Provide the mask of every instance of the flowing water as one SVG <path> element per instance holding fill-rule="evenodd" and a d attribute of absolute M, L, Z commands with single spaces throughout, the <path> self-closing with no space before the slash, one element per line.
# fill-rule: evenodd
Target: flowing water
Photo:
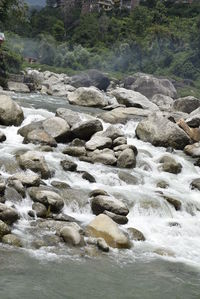
<path fill-rule="evenodd" d="M 140 181 L 140 185 L 128 185 L 118 178 L 118 168 L 83 162 L 72 158 L 78 165 L 78 170 L 86 170 L 95 177 L 96 183 L 92 184 L 82 179 L 79 173 L 66 173 L 60 168 L 59 161 L 65 157 L 61 152 L 64 146 L 60 144 L 54 152 L 44 152 L 45 157 L 51 169 L 55 170 L 55 177 L 45 181 L 48 185 L 55 179 L 66 182 L 73 188 L 80 189 L 84 195 L 84 190 L 103 189 L 124 201 L 130 209 L 128 224 L 122 228 L 134 227 L 142 231 L 146 238 L 146 242 L 135 242 L 133 248 L 129 250 L 113 250 L 107 255 L 102 255 L 96 258 L 82 257 L 80 252 L 63 246 L 59 248 L 42 248 L 35 250 L 28 246 L 32 238 L 30 231 L 31 227 L 27 215 L 31 207 L 31 200 L 27 198 L 20 202 L 16 206 L 21 216 L 19 223 L 15 225 L 14 232 L 27 244 L 26 249 L 14 250 L 6 246 L 0 246 L 0 299 L 17 298 L 103 298 L 161 298 L 165 299 L 172 298 L 188 299 L 193 298 L 200 298 L 200 206 L 199 191 L 191 190 L 190 184 L 193 179 L 200 177 L 199 168 L 194 166 L 191 159 L 180 151 L 176 151 L 172 154 L 166 153 L 166 148 L 156 148 L 135 138 L 135 130 L 137 123 L 130 120 L 126 125 L 117 125 L 127 137 L 129 144 L 133 144 L 138 148 L 137 167 L 131 171 Z M 53 116 L 57 108 L 62 107 L 69 108 L 82 113 L 83 120 L 93 117 L 101 111 L 97 109 L 90 109 L 71 106 L 63 99 L 37 95 L 15 95 L 14 99 L 23 107 L 25 118 L 22 126 L 32 122 Z M 23 139 L 17 132 L 18 128 L 12 127 L 2 128 L 8 138 L 0 147 L 0 159 L 14 165 L 14 156 L 16 151 L 24 149 L 37 149 L 36 145 L 22 143 Z M 83 196 L 80 200 L 72 201 L 64 207 L 64 212 L 86 224 L 94 218 L 91 211 L 88 199 Z M 160 171 L 158 160 L 165 154 L 172 156 L 183 165 L 182 173 L 176 175 Z M 157 192 L 163 190 L 156 187 L 158 181 L 164 180 L 169 184 L 169 188 L 164 190 L 165 194 L 181 201 L 182 205 L 181 211 L 177 211 Z M 1 173 L 4 177 L 8 177 L 12 174 L 6 172 L 6 167 L 1 167 Z M 104 129 L 109 125 L 104 123 Z M 12 206 L 12 201 L 8 202 Z"/>

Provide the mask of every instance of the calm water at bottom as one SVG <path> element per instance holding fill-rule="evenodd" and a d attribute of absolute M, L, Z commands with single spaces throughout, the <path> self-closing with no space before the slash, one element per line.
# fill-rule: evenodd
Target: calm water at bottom
<path fill-rule="evenodd" d="M 87 259 L 74 261 L 67 259 L 60 261 L 42 261 L 34 258 L 22 251 L 14 251 L 0 249 L 0 299 L 59 299 L 63 298 L 75 299 L 79 298 L 84 299 L 96 298 L 113 299 L 129 298 L 134 299 L 185 299 L 196 298 L 200 299 L 200 271 L 185 265 L 161 260 L 154 260 L 146 262 L 135 262 L 128 264 L 121 264 L 107 258 L 91 259 Z"/>

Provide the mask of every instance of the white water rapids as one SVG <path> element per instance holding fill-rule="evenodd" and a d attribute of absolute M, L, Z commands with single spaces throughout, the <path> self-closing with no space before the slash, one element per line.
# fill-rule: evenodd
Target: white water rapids
<path fill-rule="evenodd" d="M 55 170 L 55 174 L 53 178 L 45 181 L 49 186 L 52 180 L 59 180 L 67 183 L 73 188 L 84 190 L 102 189 L 122 200 L 127 204 L 130 210 L 128 217 L 129 221 L 127 225 L 121 227 L 124 230 L 129 227 L 133 227 L 139 229 L 144 235 L 147 241 L 143 242 L 134 242 L 134 247 L 130 250 L 118 251 L 113 249 L 113 255 L 125 256 L 129 259 L 141 258 L 146 259 L 154 257 L 159 258 L 158 251 L 166 252 L 168 256 L 163 257 L 171 260 L 186 263 L 196 266 L 200 266 L 200 191 L 196 190 L 191 190 L 190 184 L 193 179 L 200 177 L 200 168 L 194 166 L 192 159 L 188 157 L 181 151 L 176 151 L 171 154 L 166 152 L 166 148 L 157 148 L 149 144 L 138 140 L 135 136 L 135 130 L 137 123 L 130 121 L 125 125 L 116 125 L 123 130 L 128 139 L 128 144 L 132 144 L 136 146 L 139 153 L 137 157 L 137 166 L 128 172 L 138 177 L 141 182 L 139 185 L 128 185 L 124 182 L 120 180 L 117 174 L 119 169 L 114 167 L 110 167 L 100 164 L 90 164 L 71 157 L 78 165 L 78 170 L 83 170 L 88 172 L 95 177 L 96 183 L 92 184 L 82 178 L 80 174 L 69 172 L 64 172 L 60 166 L 60 160 L 66 156 L 62 154 L 62 150 L 65 146 L 61 144 L 52 152 L 43 152 L 43 153 L 50 168 Z M 23 138 L 16 133 L 19 128 L 13 127 L 6 127 L 1 130 L 6 134 L 7 139 L 4 143 L 0 145 L 0 159 L 14 161 L 15 152 L 21 149 L 35 149 L 39 147 L 32 144 L 23 145 Z M 57 100 L 50 97 L 46 97 L 30 95 L 25 95 L 23 101 L 28 98 L 34 103 L 39 102 L 43 109 L 30 108 L 23 108 L 25 119 L 21 126 L 53 116 L 55 114 L 44 109 L 49 106 L 47 104 Z M 64 212 L 68 215 L 72 216 L 86 224 L 95 217 L 91 211 L 89 201 L 83 197 L 78 201 L 71 201 L 69 205 L 65 205 Z M 32 204 L 31 199 L 27 198 L 15 205 L 21 215 L 21 219 L 13 231 L 25 240 L 31 238 L 27 230 L 29 223 L 27 214 Z M 171 156 L 183 166 L 181 173 L 177 175 L 161 171 L 159 168 L 159 160 L 164 154 Z M 174 207 L 161 197 L 156 191 L 163 191 L 165 195 L 175 198 L 181 201 L 182 205 L 181 211 L 176 211 Z M 160 189 L 156 187 L 159 180 L 165 180 L 169 185 L 168 189 Z M 40 254 L 46 255 L 47 253 L 44 248 L 34 252 L 35 255 Z M 11 174 L 5 172 L 4 166 L 0 172 L 3 177 L 9 177 Z M 104 129 L 110 124 L 104 123 Z M 179 225 L 168 225 L 171 223 L 176 223 Z M 14 203 L 8 202 L 9 206 Z"/>

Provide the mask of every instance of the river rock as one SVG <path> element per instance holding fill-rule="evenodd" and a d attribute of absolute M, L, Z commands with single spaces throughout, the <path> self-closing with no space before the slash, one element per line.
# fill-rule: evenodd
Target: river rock
<path fill-rule="evenodd" d="M 124 105 L 127 107 L 134 107 L 144 109 L 155 110 L 159 110 L 157 106 L 158 105 L 156 105 L 148 100 L 145 96 L 138 92 L 132 90 L 128 90 L 124 88 L 118 88 L 114 90 L 110 93 L 116 98 L 119 103 Z"/>
<path fill-rule="evenodd" d="M 19 180 L 13 180 L 9 179 L 8 182 L 8 186 L 6 188 L 4 196 L 5 200 L 7 200 L 16 203 L 20 203 L 25 197 L 26 193 L 25 188 Z"/>
<path fill-rule="evenodd" d="M 117 160 L 113 151 L 109 149 L 105 149 L 101 150 L 95 150 L 92 154 L 91 158 L 94 163 L 101 163 L 107 165 L 115 165 L 117 161 Z"/>
<path fill-rule="evenodd" d="M 9 96 L 5 95 L 0 95 L 0 124 L 3 125 L 9 126 L 11 125 L 18 126 L 22 123 L 24 119 L 24 115 L 22 110 L 20 106 L 12 100 Z"/>
<path fill-rule="evenodd" d="M 62 167 L 65 171 L 76 171 L 77 169 L 77 164 L 72 161 L 69 159 L 64 159 L 66 160 L 62 160 L 60 163 Z"/>
<path fill-rule="evenodd" d="M 158 184 L 156 186 L 159 188 L 165 189 L 169 187 L 169 184 L 166 182 L 162 180 L 156 183 Z"/>
<path fill-rule="evenodd" d="M 106 210 L 102 213 L 104 214 L 111 218 L 113 221 L 121 225 L 124 225 L 128 223 L 128 218 L 126 216 L 120 215 L 110 212 Z"/>
<path fill-rule="evenodd" d="M 139 179 L 135 176 L 127 172 L 123 171 L 119 171 L 118 174 L 119 178 L 127 184 L 130 185 L 138 185 L 139 183 Z"/>
<path fill-rule="evenodd" d="M 123 151 L 122 152 L 119 156 L 117 162 L 117 166 L 121 168 L 134 168 L 136 165 L 136 158 L 134 153 L 132 149 L 128 148 Z"/>
<path fill-rule="evenodd" d="M 8 81 L 8 90 L 11 91 L 23 93 L 30 93 L 30 90 L 26 84 L 19 82 Z"/>
<path fill-rule="evenodd" d="M 0 132 L 0 143 L 4 142 L 6 140 L 6 136 L 1 130 Z"/>
<path fill-rule="evenodd" d="M 195 158 L 196 158 L 200 157 L 200 142 L 196 142 L 198 143 L 193 143 L 195 144 L 185 146 L 184 150 L 185 154 L 186 154 Z"/>
<path fill-rule="evenodd" d="M 5 180 L 1 177 L 0 178 L 0 195 L 4 195 L 4 192 L 6 188 L 6 184 Z"/>
<path fill-rule="evenodd" d="M 89 173 L 86 171 L 84 171 L 82 175 L 82 178 L 90 182 L 91 183 L 95 183 L 96 181 L 94 177 L 95 176 L 93 176 Z"/>
<path fill-rule="evenodd" d="M 139 73 L 135 75 L 135 80 L 133 84 L 131 85 L 130 90 L 134 90 L 139 92 L 145 96 L 150 99 L 156 94 L 160 94 L 168 96 L 172 98 L 176 98 L 177 94 L 176 90 L 172 82 L 167 79 L 160 79 L 148 74 Z"/>
<path fill-rule="evenodd" d="M 171 147 L 177 149 L 183 149 L 186 145 L 190 143 L 191 141 L 188 135 L 177 125 L 161 115 L 155 114 L 150 117 L 146 119 L 141 121 L 138 125 L 136 129 L 136 134 L 138 138 L 146 142 L 150 142 L 151 143 L 155 146 Z"/>
<path fill-rule="evenodd" d="M 8 225 L 1 220 L 0 221 L 0 240 L 1 240 L 3 236 L 9 234 L 11 231 Z"/>
<path fill-rule="evenodd" d="M 68 141 L 71 133 L 70 128 L 68 124 L 63 118 L 57 117 L 52 117 L 43 121 L 43 126 L 44 130 L 58 142 L 63 142 L 63 143 Z"/>
<path fill-rule="evenodd" d="M 41 154 L 35 151 L 29 151 L 21 155 L 17 156 L 17 159 L 19 164 L 22 169 L 29 169 L 36 173 L 38 172 L 40 173 L 42 178 L 47 179 L 51 177 L 51 171 L 50 171 L 44 158 Z"/>
<path fill-rule="evenodd" d="M 200 191 L 200 178 L 196 178 L 198 179 L 194 179 L 191 184 L 192 189 L 196 189 Z"/>
<path fill-rule="evenodd" d="M 85 72 L 81 73 L 71 77 L 69 80 L 69 83 L 73 86 L 77 88 L 82 87 L 88 87 L 93 86 L 98 88 L 98 89 L 106 91 L 110 83 L 110 79 L 104 74 L 101 72 L 97 70 L 92 69 Z"/>
<path fill-rule="evenodd" d="M 132 107 L 125 108 L 121 107 L 119 108 L 114 109 L 111 111 L 104 112 L 98 115 L 98 117 L 102 119 L 104 121 L 112 124 L 116 124 L 120 123 L 124 124 L 128 121 L 130 120 L 139 121 L 144 118 L 150 115 L 151 113 L 151 111 L 147 109 L 143 109 Z"/>
<path fill-rule="evenodd" d="M 42 121 L 38 121 L 36 122 L 32 122 L 29 124 L 22 127 L 18 130 L 18 134 L 19 134 L 23 137 L 27 138 L 27 135 L 31 132 L 35 130 L 43 130 L 43 126 Z"/>
<path fill-rule="evenodd" d="M 24 143 L 30 143 L 37 144 L 48 145 L 54 147 L 58 146 L 54 138 L 48 134 L 45 130 L 34 130 L 30 132 L 29 132 L 25 138 L 24 139 Z"/>
<path fill-rule="evenodd" d="M 33 202 L 32 209 L 34 211 L 30 211 L 29 214 L 32 218 L 33 217 L 36 215 L 37 217 L 46 218 L 47 216 L 47 208 L 43 204 L 39 202 L 35 202 L 34 204 Z"/>
<path fill-rule="evenodd" d="M 170 97 L 165 95 L 159 94 L 155 94 L 151 100 L 152 103 L 156 104 L 159 108 L 161 110 L 167 111 L 170 110 L 173 104 L 174 100 Z"/>
<path fill-rule="evenodd" d="M 95 135 L 87 142 L 86 142 L 85 146 L 87 150 L 89 150 L 93 151 L 97 149 L 99 149 L 110 148 L 112 145 L 112 139 L 107 137 L 97 136 L 99 135 Z"/>
<path fill-rule="evenodd" d="M 104 95 L 99 90 L 94 87 L 80 87 L 73 92 L 68 95 L 68 99 L 70 104 L 89 107 L 103 107 L 107 105 L 107 102 Z"/>
<path fill-rule="evenodd" d="M 124 134 L 121 129 L 114 127 L 116 126 L 110 125 L 106 130 L 102 132 L 102 136 L 105 137 L 112 139 L 112 141 L 116 139 L 116 138 L 123 137 L 124 135 Z"/>
<path fill-rule="evenodd" d="M 69 109 L 63 108 L 58 108 L 56 111 L 56 116 L 61 118 L 65 120 L 69 125 L 71 127 L 75 125 L 80 123 L 81 121 L 81 119 L 78 112 L 73 111 Z"/>
<path fill-rule="evenodd" d="M 87 234 L 92 237 L 101 238 L 105 240 L 108 245 L 114 248 L 130 248 L 131 246 L 129 239 L 125 236 L 125 234 L 121 231 L 116 223 L 109 217 L 103 214 L 99 214 L 93 221 L 91 221 L 87 227 Z"/>
<path fill-rule="evenodd" d="M 40 187 L 32 187 L 28 189 L 29 194 L 31 198 L 33 201 L 41 203 L 47 207 L 47 210 L 49 207 L 51 211 L 56 212 L 60 212 L 64 206 L 64 203 L 63 198 L 54 191 L 46 188 L 42 186 Z"/>
<path fill-rule="evenodd" d="M 113 143 L 113 147 L 115 147 L 121 145 L 127 144 L 127 139 L 124 137 L 119 137 L 115 139 L 114 139 Z"/>
<path fill-rule="evenodd" d="M 106 210 L 119 215 L 126 216 L 129 212 L 129 211 L 125 204 L 119 200 L 115 198 L 110 196 L 99 195 L 91 199 L 91 206 L 92 210 L 95 215 L 98 215 L 102 213 Z"/>
<path fill-rule="evenodd" d="M 76 138 L 72 141 L 71 146 L 74 147 L 84 147 L 86 142 L 85 141 L 78 138 Z"/>
<path fill-rule="evenodd" d="M 160 163 L 162 163 L 162 171 L 171 173 L 175 174 L 179 174 L 182 170 L 182 166 L 181 164 L 176 162 L 172 157 L 167 156 L 163 156 L 160 160 Z"/>
<path fill-rule="evenodd" d="M 73 246 L 83 245 L 83 239 L 78 230 L 73 227 L 67 226 L 66 226 L 62 228 L 60 232 L 60 236 L 64 239 L 65 243 L 66 243 Z"/>
<path fill-rule="evenodd" d="M 63 154 L 68 154 L 66 155 L 77 157 L 84 156 L 86 155 L 86 151 L 85 147 L 81 146 L 69 146 L 63 150 Z"/>
<path fill-rule="evenodd" d="M 130 238 L 136 241 L 144 241 L 146 240 L 142 232 L 132 227 L 130 227 L 129 229 L 128 227 L 128 231 Z"/>
<path fill-rule="evenodd" d="M 103 238 L 98 238 L 97 241 L 97 245 L 98 249 L 99 249 L 104 252 L 109 252 L 109 248 L 110 249 L 106 242 Z"/>
<path fill-rule="evenodd" d="M 105 191 L 100 189 L 96 189 L 94 190 L 89 193 L 89 197 L 95 197 L 99 195 L 107 195 L 109 194 Z"/>
<path fill-rule="evenodd" d="M 94 119 L 95 120 L 86 121 L 82 122 L 71 128 L 73 134 L 75 138 L 77 138 L 85 140 L 89 140 L 94 133 L 95 135 L 95 133 L 103 130 L 103 128 L 102 124 L 100 120 Z"/>
<path fill-rule="evenodd" d="M 2 239 L 2 243 L 17 247 L 22 247 L 22 243 L 20 239 L 16 236 L 13 234 L 8 234 L 4 235 Z"/>
<path fill-rule="evenodd" d="M 200 107 L 200 99 L 198 99 L 192 96 L 186 96 L 188 97 L 180 98 L 174 101 L 173 105 L 173 109 L 176 110 L 181 111 L 186 113 L 190 113 Z"/>
<path fill-rule="evenodd" d="M 23 186 L 28 187 L 35 186 L 39 186 L 40 184 L 40 176 L 34 173 L 27 173 L 19 172 L 21 173 L 17 173 L 10 178 L 9 180 L 17 180 L 21 182 Z"/>
<path fill-rule="evenodd" d="M 0 203 L 0 220 L 1 220 L 7 224 L 11 225 L 12 224 L 19 219 L 19 217 L 18 213 L 14 208 L 10 208 L 8 207 L 4 204 Z"/>
<path fill-rule="evenodd" d="M 173 206 L 174 206 L 175 210 L 179 211 L 180 210 L 181 210 L 182 205 L 180 200 L 178 200 L 174 198 L 166 196 L 163 196 L 163 197 L 167 202 Z"/>

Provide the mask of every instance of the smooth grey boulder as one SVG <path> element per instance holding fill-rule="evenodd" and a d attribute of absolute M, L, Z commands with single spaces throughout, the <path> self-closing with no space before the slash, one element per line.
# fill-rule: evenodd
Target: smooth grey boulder
<path fill-rule="evenodd" d="M 156 94 L 152 97 L 151 102 L 155 104 L 159 107 L 160 111 L 161 110 L 167 111 L 170 110 L 174 102 L 174 101 L 171 97 L 161 94 Z"/>
<path fill-rule="evenodd" d="M 23 122 L 24 118 L 23 109 L 8 96 L 6 95 L 0 95 L 0 124 L 3 125 L 10 126 L 15 125 L 13 126 L 18 126 Z"/>
<path fill-rule="evenodd" d="M 17 160 L 19 164 L 19 166 L 23 169 L 28 169 L 32 170 L 32 171 L 40 174 L 42 178 L 47 179 L 51 177 L 51 172 L 49 169 L 45 159 L 41 153 L 34 151 L 29 151 L 25 153 L 18 156 L 17 155 Z"/>
<path fill-rule="evenodd" d="M 192 96 L 187 96 L 187 97 L 176 99 L 173 104 L 173 109 L 179 111 L 185 112 L 186 113 L 190 113 L 200 107 L 200 99 L 198 99 Z"/>
<path fill-rule="evenodd" d="M 82 106 L 91 107 L 103 107 L 107 105 L 107 101 L 103 93 L 99 92 L 101 91 L 94 87 L 80 87 L 73 92 L 68 94 L 68 99 L 70 104 Z"/>
<path fill-rule="evenodd" d="M 185 146 L 184 150 L 185 154 L 186 154 L 195 158 L 199 158 L 200 156 L 200 142 L 195 143 L 190 145 Z"/>
<path fill-rule="evenodd" d="M 64 142 L 68 141 L 71 133 L 70 128 L 67 122 L 63 119 L 59 117 L 52 117 L 43 121 L 43 126 L 44 130 L 58 142 Z"/>
<path fill-rule="evenodd" d="M 19 82 L 8 81 L 8 90 L 11 91 L 25 93 L 30 93 L 30 89 L 29 88 L 26 84 Z"/>
<path fill-rule="evenodd" d="M 71 129 L 71 131 L 75 138 L 77 138 L 85 140 L 89 140 L 94 133 L 95 135 L 95 133 L 103 130 L 103 127 L 101 121 L 97 119 L 92 120 L 86 121 L 80 123 L 75 126 L 74 125 Z"/>
<path fill-rule="evenodd" d="M 119 200 L 115 198 L 110 196 L 99 195 L 91 199 L 91 206 L 92 210 L 95 215 L 98 215 L 102 213 L 106 210 L 107 211 L 109 211 L 118 215 L 126 216 L 129 212 L 128 208 L 127 207 L 124 203 Z"/>
<path fill-rule="evenodd" d="M 34 217 L 36 215 L 37 217 L 46 218 L 48 213 L 47 214 L 47 209 L 45 205 L 39 202 L 34 202 L 36 203 L 33 203 L 32 207 L 32 211 L 29 211 L 29 215 L 32 217 Z"/>
<path fill-rule="evenodd" d="M 80 234 L 78 230 L 74 227 L 70 226 L 64 226 L 60 231 L 60 235 L 67 244 L 74 246 L 79 246 L 83 245 L 83 238 Z"/>
<path fill-rule="evenodd" d="M 9 180 L 17 180 L 21 182 L 23 186 L 28 187 L 35 186 L 39 186 L 40 184 L 40 180 L 41 180 L 39 175 L 34 173 L 29 172 L 25 173 L 24 172 L 20 172 L 18 173 L 17 173 L 11 177 L 10 178 Z"/>
<path fill-rule="evenodd" d="M 108 195 L 108 193 L 104 190 L 98 189 L 94 189 L 96 190 L 91 191 L 89 195 L 89 197 L 95 197 L 99 195 Z"/>
<path fill-rule="evenodd" d="M 113 147 L 115 147 L 121 145 L 127 144 L 127 138 L 123 137 L 119 137 L 113 140 Z"/>
<path fill-rule="evenodd" d="M 19 219 L 19 215 L 17 211 L 14 208 L 10 208 L 8 207 L 4 204 L 0 203 L 0 220 L 1 220 L 7 224 L 11 225 L 12 224 Z"/>
<path fill-rule="evenodd" d="M 131 90 L 134 90 L 139 92 L 145 96 L 150 99 L 156 94 L 160 94 L 168 96 L 172 98 L 176 98 L 177 94 L 177 92 L 174 86 L 170 80 L 166 79 L 160 79 L 148 74 L 141 73 L 137 73 L 134 77 L 135 77 L 135 81 L 133 83 L 130 87 Z"/>
<path fill-rule="evenodd" d="M 101 150 L 95 150 L 95 151 L 91 153 L 91 157 L 90 157 L 93 163 L 101 163 L 107 165 L 115 165 L 117 161 L 117 160 L 114 153 L 111 149 L 105 149 Z"/>
<path fill-rule="evenodd" d="M 111 148 L 110 147 L 112 146 L 112 140 L 111 138 L 99 136 L 95 134 L 88 142 L 86 142 L 85 146 L 87 150 L 89 150 L 93 151 L 97 149 Z"/>
<path fill-rule="evenodd" d="M 56 111 L 56 116 L 61 118 L 65 120 L 69 125 L 71 128 L 74 125 L 79 124 L 81 122 L 81 118 L 78 112 L 73 111 L 69 109 L 63 108 L 58 108 Z"/>
<path fill-rule="evenodd" d="M 116 138 L 123 137 L 124 135 L 124 134 L 121 129 L 114 127 L 116 126 L 110 125 L 106 130 L 102 132 L 102 136 L 105 137 L 112 139 L 112 141 L 116 139 Z"/>
<path fill-rule="evenodd" d="M 153 103 L 146 98 L 145 96 L 138 92 L 132 90 L 128 90 L 124 88 L 117 88 L 110 93 L 114 96 L 116 96 L 115 97 L 119 103 L 124 105 L 127 107 L 134 107 L 143 109 L 147 109 L 155 111 L 155 110 L 159 110 L 158 106 Z"/>
<path fill-rule="evenodd" d="M 120 107 L 120 108 L 113 109 L 112 111 L 107 111 L 102 113 L 97 116 L 104 121 L 112 124 L 116 124 L 120 123 L 125 124 L 127 121 L 132 120 L 138 121 L 148 116 L 152 113 L 151 111 L 147 109 L 143 109 L 132 107 L 124 108 Z"/>
<path fill-rule="evenodd" d="M 134 151 L 130 148 L 126 148 L 128 149 L 123 150 L 121 154 L 119 156 L 117 162 L 117 166 L 121 168 L 134 168 L 136 165 L 136 159 Z"/>
<path fill-rule="evenodd" d="M 29 143 L 45 145 L 48 145 L 52 147 L 56 147 L 57 145 L 56 140 L 44 130 L 42 129 L 37 129 L 28 133 L 26 137 L 25 137 L 23 142 L 26 144 Z"/>
<path fill-rule="evenodd" d="M 191 141 L 188 135 L 176 124 L 170 121 L 165 117 L 164 116 L 155 114 L 146 119 L 141 121 L 138 125 L 136 129 L 136 136 L 143 141 L 148 142 L 155 146 L 170 147 L 177 149 L 182 149 L 187 145 L 191 143 Z"/>
<path fill-rule="evenodd" d="M 62 197 L 53 190 L 49 188 L 41 186 L 39 187 L 32 187 L 28 189 L 28 192 L 30 196 L 33 201 L 38 202 L 42 204 L 48 209 L 49 209 L 54 212 L 60 212 L 64 206 L 64 201 Z"/>
<path fill-rule="evenodd" d="M 180 163 L 176 162 L 177 161 L 173 158 L 168 156 L 163 156 L 160 160 L 159 162 L 162 163 L 161 170 L 162 168 L 162 171 L 171 173 L 175 174 L 179 174 L 182 170 L 182 165 Z"/>

